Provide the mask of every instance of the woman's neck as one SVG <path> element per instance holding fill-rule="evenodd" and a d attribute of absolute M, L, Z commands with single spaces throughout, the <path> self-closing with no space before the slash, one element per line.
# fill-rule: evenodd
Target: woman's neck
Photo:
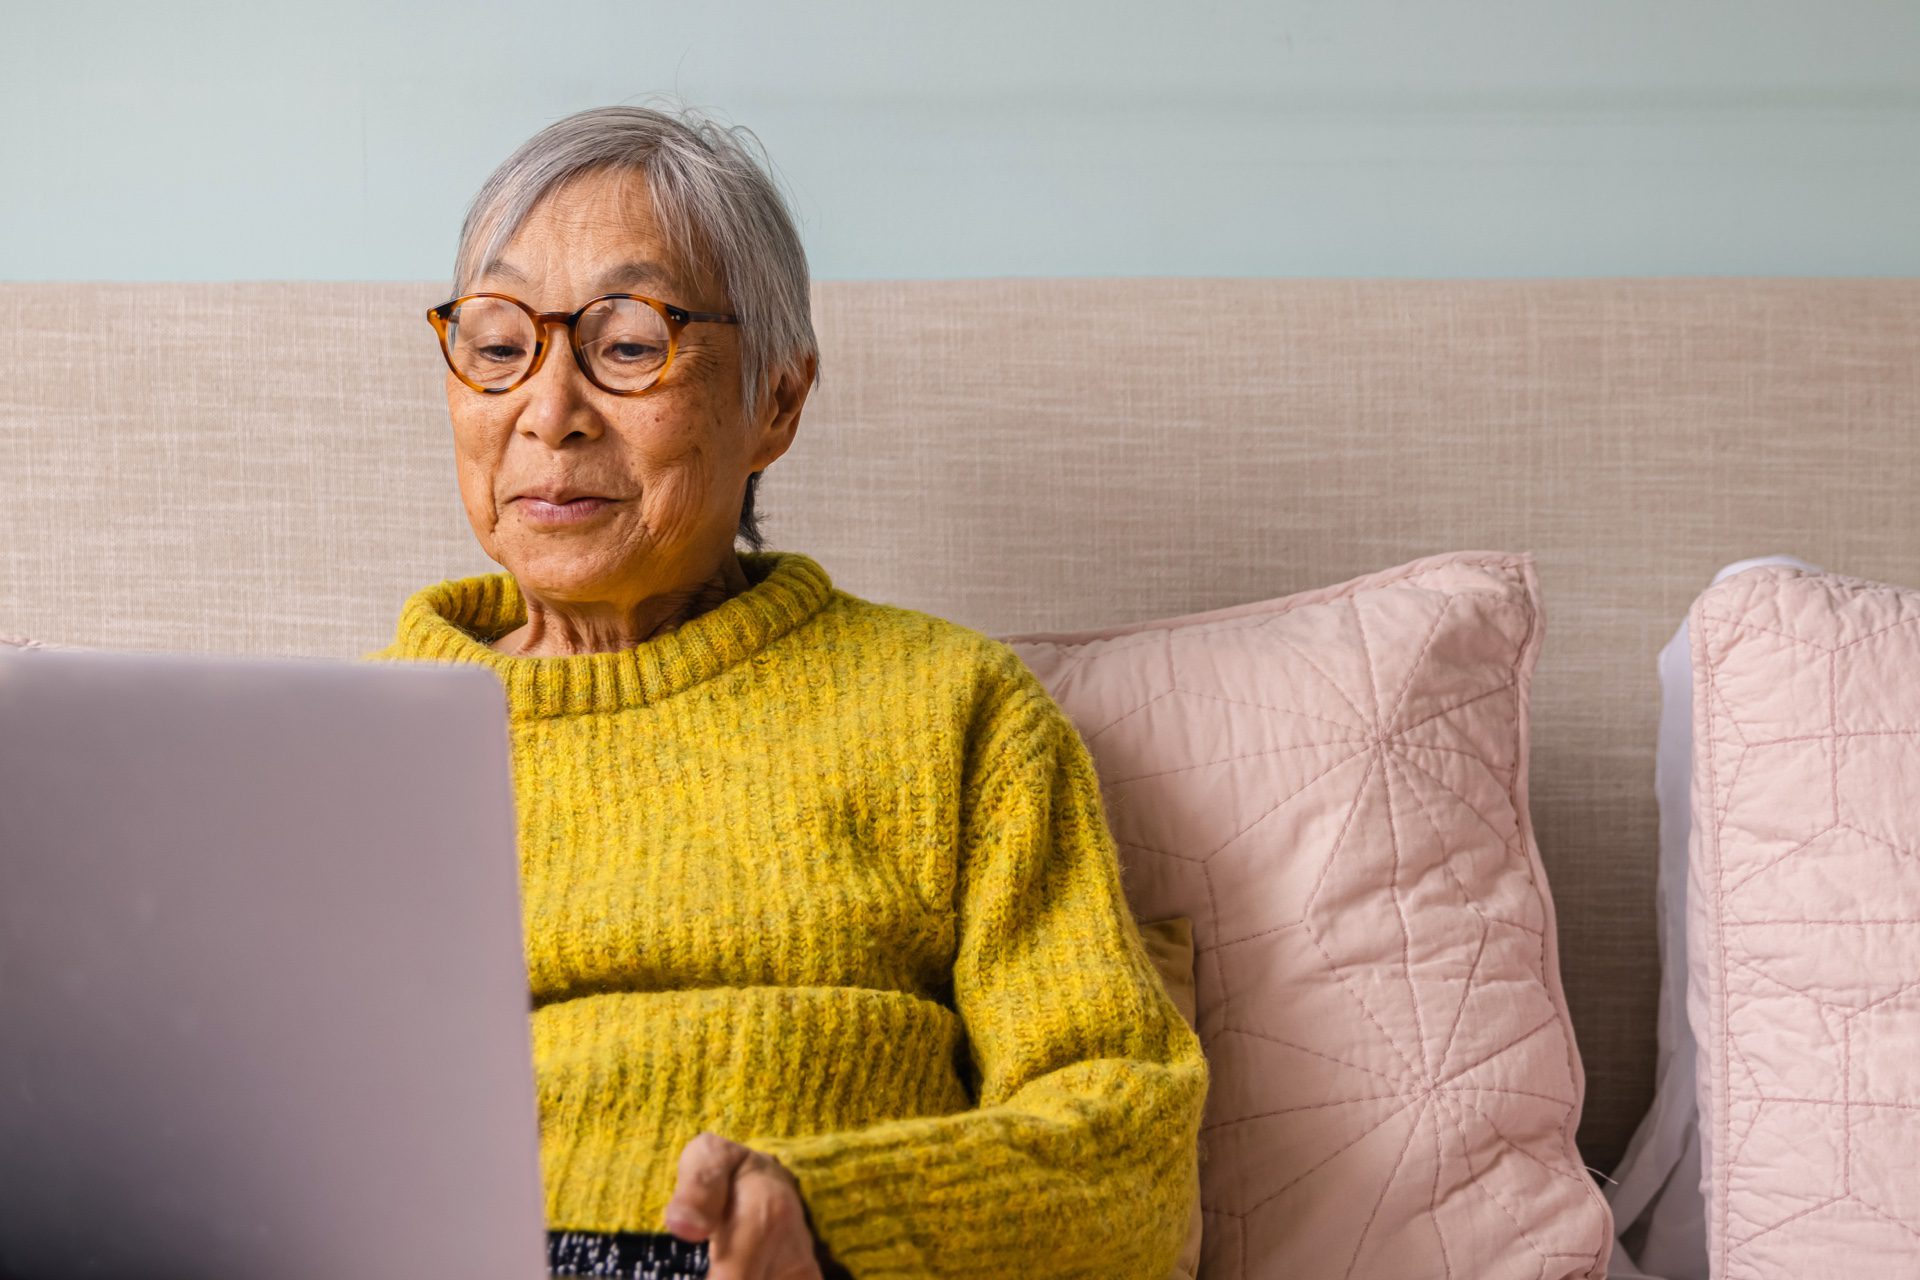
<path fill-rule="evenodd" d="M 511 656 L 564 656 L 624 650 L 669 633 L 751 587 L 736 555 L 730 547 L 715 572 L 690 588 L 649 596 L 628 616 L 597 624 L 561 610 L 548 608 L 531 598 L 527 599 L 527 622 L 489 642 L 490 649 Z"/>

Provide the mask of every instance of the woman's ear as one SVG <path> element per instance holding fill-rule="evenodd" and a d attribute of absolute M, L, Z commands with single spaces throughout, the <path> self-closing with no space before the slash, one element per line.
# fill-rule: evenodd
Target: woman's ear
<path fill-rule="evenodd" d="M 781 369 L 772 382 L 762 404 L 752 470 L 761 471 L 784 454 L 791 444 L 797 429 L 801 413 L 817 372 L 817 357 L 810 355 Z"/>

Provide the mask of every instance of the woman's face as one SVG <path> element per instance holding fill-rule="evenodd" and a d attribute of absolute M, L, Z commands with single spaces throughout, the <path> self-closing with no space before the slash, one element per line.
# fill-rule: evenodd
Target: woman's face
<path fill-rule="evenodd" d="M 446 393 L 455 437 L 459 488 L 468 519 L 486 553 L 516 577 L 524 591 L 551 602 L 631 607 L 644 598 L 706 578 L 731 550 L 747 476 L 778 458 L 790 442 L 798 417 L 771 404 L 750 420 L 741 397 L 738 330 L 733 324 L 695 323 L 683 328 L 673 360 L 652 390 L 632 397 L 602 392 L 584 378 L 558 326 L 548 327 L 548 353 L 536 376 L 509 393 L 485 396 L 447 374 Z M 729 301 L 713 278 L 676 262 L 654 219 L 643 176 L 599 171 L 579 176 L 541 202 L 492 264 L 485 264 L 466 290 L 504 292 L 544 312 L 571 312 L 596 295 L 619 291 L 652 296 L 690 310 L 729 312 Z M 522 493 L 560 488 L 611 498 L 583 522 L 538 523 Z"/>

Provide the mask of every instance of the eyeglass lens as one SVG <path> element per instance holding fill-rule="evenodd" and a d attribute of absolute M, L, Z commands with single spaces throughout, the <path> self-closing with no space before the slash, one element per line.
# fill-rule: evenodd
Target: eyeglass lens
<path fill-rule="evenodd" d="M 654 383 L 666 363 L 671 336 L 664 318 L 649 305 L 629 299 L 604 299 L 593 304 L 578 320 L 578 342 L 595 380 L 615 391 L 641 390 Z M 537 340 L 533 323 L 522 308 L 498 298 L 473 298 L 456 307 L 446 322 L 446 345 L 452 365 L 468 381 L 489 389 L 506 388 L 523 376 L 532 362 Z"/>

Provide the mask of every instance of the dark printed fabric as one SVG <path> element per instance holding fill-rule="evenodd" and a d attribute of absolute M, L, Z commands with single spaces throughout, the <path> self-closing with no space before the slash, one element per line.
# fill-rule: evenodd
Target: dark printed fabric
<path fill-rule="evenodd" d="M 611 1278 L 615 1280 L 697 1280 L 708 1275 L 708 1253 L 706 1243 L 690 1243 L 666 1233 L 602 1233 L 571 1231 L 548 1231 L 548 1269 L 551 1274 Z"/>
<path fill-rule="evenodd" d="M 579 1231 L 548 1231 L 548 1271 L 555 1276 L 605 1277 L 614 1280 L 696 1280 L 708 1274 L 709 1254 L 705 1243 L 688 1243 L 666 1233 L 599 1233 Z M 816 1245 L 816 1255 L 824 1280 L 854 1280 L 850 1273 Z"/>

